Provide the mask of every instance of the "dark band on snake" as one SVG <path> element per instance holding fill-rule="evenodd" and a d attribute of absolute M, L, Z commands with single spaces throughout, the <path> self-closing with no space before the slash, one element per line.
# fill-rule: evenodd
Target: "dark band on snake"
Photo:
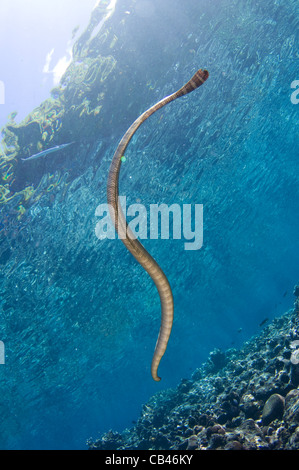
<path fill-rule="evenodd" d="M 166 350 L 172 327 L 174 306 L 172 291 L 170 285 L 166 276 L 158 264 L 139 241 L 128 226 L 124 215 L 118 201 L 119 191 L 119 175 L 121 163 L 121 159 L 132 137 L 141 124 L 150 116 L 155 112 L 172 101 L 193 91 L 205 82 L 209 75 L 207 70 L 200 69 L 195 74 L 185 85 L 176 92 L 166 97 L 151 107 L 136 119 L 127 131 L 121 140 L 114 154 L 109 171 L 107 189 L 107 196 L 111 218 L 116 230 L 125 246 L 140 264 L 148 273 L 156 285 L 160 297 L 161 307 L 161 325 L 152 361 L 151 370 L 152 377 L 156 381 L 161 380 L 158 374 L 158 367 L 162 357 Z"/>

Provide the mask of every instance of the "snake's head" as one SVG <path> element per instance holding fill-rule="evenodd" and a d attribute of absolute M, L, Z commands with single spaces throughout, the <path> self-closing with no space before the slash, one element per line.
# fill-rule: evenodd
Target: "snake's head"
<path fill-rule="evenodd" d="M 198 75 L 199 73 L 201 77 L 203 81 L 203 82 L 207 80 L 209 76 L 209 72 L 205 69 L 204 70 L 200 69 L 198 71 Z"/>
<path fill-rule="evenodd" d="M 176 94 L 177 97 L 182 96 L 186 94 L 191 92 L 196 89 L 200 86 L 207 80 L 209 76 L 209 72 L 205 69 L 204 70 L 200 69 L 193 75 L 193 76 Z"/>

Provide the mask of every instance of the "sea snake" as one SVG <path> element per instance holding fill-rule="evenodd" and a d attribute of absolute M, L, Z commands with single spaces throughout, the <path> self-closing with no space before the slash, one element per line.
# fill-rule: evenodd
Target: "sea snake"
<path fill-rule="evenodd" d="M 107 189 L 107 199 L 110 215 L 115 228 L 123 243 L 140 264 L 148 273 L 156 285 L 160 298 L 162 316 L 160 330 L 155 348 L 151 366 L 151 372 L 152 378 L 156 381 L 162 380 L 157 374 L 159 363 L 166 350 L 172 327 L 173 321 L 173 313 L 174 307 L 172 291 L 166 276 L 158 264 L 137 239 L 128 225 L 124 214 L 118 202 L 119 190 L 119 175 L 122 158 L 129 143 L 132 137 L 141 124 L 150 116 L 167 104 L 176 99 L 193 91 L 205 82 L 209 75 L 208 71 L 200 69 L 194 75 L 184 86 L 174 93 L 161 100 L 147 110 L 136 119 L 123 136 L 116 150 L 111 163 L 109 171 Z"/>

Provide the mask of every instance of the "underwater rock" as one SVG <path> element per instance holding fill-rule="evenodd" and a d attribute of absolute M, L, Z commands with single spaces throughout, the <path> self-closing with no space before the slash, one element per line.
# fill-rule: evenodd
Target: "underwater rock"
<path fill-rule="evenodd" d="M 270 396 L 270 397 L 266 402 L 263 409 L 262 418 L 263 424 L 267 425 L 271 422 L 276 419 L 281 419 L 283 415 L 284 410 L 285 402 L 284 398 L 280 395 L 278 394 L 274 394 Z"/>
<path fill-rule="evenodd" d="M 126 449 L 216 450 L 221 449 L 230 450 L 299 449 L 299 392 L 297 381 L 297 364 L 291 363 L 291 356 L 297 349 L 299 319 L 295 305 L 293 312 L 288 312 L 268 325 L 258 336 L 245 343 L 241 350 L 230 350 L 224 353 L 217 349 L 212 351 L 207 362 L 197 369 L 191 376 L 191 380 L 183 379 L 177 388 L 160 392 L 153 396 L 143 408 L 140 418 L 134 427 L 120 435 L 109 432 L 96 442 L 88 441 L 89 449 L 102 449 L 115 444 L 115 450 Z"/>
<path fill-rule="evenodd" d="M 299 424 L 299 391 L 298 389 L 294 389 L 288 393 L 285 399 L 285 408 L 284 419 L 291 423 L 292 424 Z"/>
<path fill-rule="evenodd" d="M 294 386 L 298 386 L 299 384 L 299 364 L 292 364 L 291 366 L 291 370 L 290 379 L 292 383 Z"/>
<path fill-rule="evenodd" d="M 182 379 L 182 380 L 178 388 L 178 391 L 182 393 L 188 393 L 192 385 L 192 381 L 186 379 Z"/>
<path fill-rule="evenodd" d="M 214 434 L 211 438 L 208 445 L 207 449 L 211 449 L 223 448 L 224 445 L 225 447 L 226 441 L 225 436 L 217 434 Z"/>
<path fill-rule="evenodd" d="M 197 436 L 198 435 L 193 435 L 189 437 L 188 440 L 187 450 L 194 450 L 198 447 Z"/>
<path fill-rule="evenodd" d="M 208 361 L 208 366 L 213 372 L 217 371 L 221 369 L 225 366 L 226 358 L 225 353 L 219 349 L 215 349 L 215 350 L 211 352 Z"/>
<path fill-rule="evenodd" d="M 251 394 L 246 393 L 244 396 L 243 394 L 240 405 L 240 410 L 243 412 L 246 419 L 250 418 L 257 419 L 260 413 L 261 406 L 259 401 Z"/>
<path fill-rule="evenodd" d="M 98 443 L 92 443 L 91 439 L 88 442 L 90 449 L 97 448 L 95 449 L 108 450 L 112 450 L 121 445 L 123 440 L 122 435 L 117 432 L 113 432 L 112 429 L 105 434 L 101 440 L 100 448 L 99 446 L 98 448 Z"/>
<path fill-rule="evenodd" d="M 242 444 L 238 441 L 232 441 L 228 443 L 224 448 L 224 450 L 242 450 L 243 448 Z"/>

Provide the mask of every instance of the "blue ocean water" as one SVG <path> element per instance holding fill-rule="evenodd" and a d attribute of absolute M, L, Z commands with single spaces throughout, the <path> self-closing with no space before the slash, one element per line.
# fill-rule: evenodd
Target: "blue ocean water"
<path fill-rule="evenodd" d="M 143 403 L 157 391 L 175 386 L 182 378 L 188 378 L 214 348 L 237 348 L 260 331 L 260 323 L 266 318 L 272 319 L 292 307 L 292 290 L 298 279 L 299 187 L 297 125 L 298 108 L 291 85 L 298 77 L 298 13 L 295 1 L 219 0 L 214 2 L 166 0 L 126 0 L 116 2 L 114 13 L 99 27 L 107 12 L 108 2 L 102 1 L 92 15 L 90 25 L 75 43 L 72 63 L 48 102 L 20 124 L 10 122 L 2 131 L 4 153 L 1 157 L 0 322 L 0 340 L 5 344 L 5 364 L 1 366 L 0 449 L 85 449 L 88 437 L 94 438 L 111 428 L 121 431 L 137 419 Z M 197 251 L 185 251 L 183 240 L 145 240 L 144 245 L 162 267 L 172 287 L 175 305 L 173 329 L 168 347 L 159 369 L 163 381 L 155 383 L 150 376 L 150 365 L 160 325 L 159 297 L 151 280 L 118 240 L 100 240 L 95 236 L 96 206 L 105 202 L 108 171 L 117 144 L 128 127 L 143 111 L 184 84 L 200 68 L 208 68 L 210 77 L 200 89 L 170 104 L 143 124 L 130 144 L 121 172 L 120 194 L 127 196 L 127 203 L 204 204 L 203 247 Z M 78 144 L 39 160 L 22 163 L 20 158 L 75 140 Z"/>

